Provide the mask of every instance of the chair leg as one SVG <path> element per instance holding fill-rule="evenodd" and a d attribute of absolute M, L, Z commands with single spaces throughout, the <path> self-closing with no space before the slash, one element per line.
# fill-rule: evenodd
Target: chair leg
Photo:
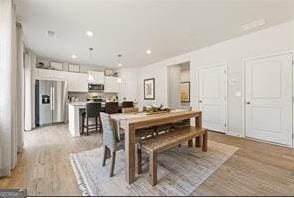
<path fill-rule="evenodd" d="M 116 151 L 113 151 L 112 153 L 111 168 L 110 173 L 110 177 L 113 177 L 114 173 L 115 161 L 116 155 Z"/>
<path fill-rule="evenodd" d="M 102 166 L 104 167 L 106 163 L 107 156 L 108 152 L 107 154 L 108 150 L 108 149 L 104 144 L 103 149 L 103 157 Z"/>
<path fill-rule="evenodd" d="M 201 139 L 203 139 L 202 150 L 203 152 L 207 152 L 208 139 L 208 135 L 206 130 L 203 134 L 203 138 Z"/>
<path fill-rule="evenodd" d="M 137 164 L 137 173 L 140 174 L 142 173 L 142 152 L 141 148 L 138 147 L 137 150 L 137 157 L 138 155 Z"/>
<path fill-rule="evenodd" d="M 150 182 L 152 186 L 153 184 L 153 186 L 157 184 L 157 154 L 156 152 L 152 152 L 151 154 L 150 152 L 150 171 L 149 169 L 150 173 L 149 171 L 150 177 Z"/>
<path fill-rule="evenodd" d="M 87 127 L 86 125 L 87 129 L 87 137 L 89 134 L 89 118 L 87 116 L 86 120 L 87 118 Z"/>
<path fill-rule="evenodd" d="M 83 114 L 82 117 L 82 133 L 80 134 L 84 134 L 84 124 L 85 126 L 84 120 L 85 118 Z"/>
<path fill-rule="evenodd" d="M 101 125 L 102 121 L 101 123 L 101 118 L 99 114 L 98 118 L 99 122 L 99 132 L 102 133 L 103 132 L 102 123 Z"/>
<path fill-rule="evenodd" d="M 97 134 L 98 130 L 98 124 L 97 117 L 95 117 L 95 123 L 96 131 L 95 131 Z"/>

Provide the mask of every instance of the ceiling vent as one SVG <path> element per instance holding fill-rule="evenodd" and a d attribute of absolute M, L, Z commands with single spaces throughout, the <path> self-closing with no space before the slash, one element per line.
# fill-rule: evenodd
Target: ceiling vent
<path fill-rule="evenodd" d="M 47 34 L 49 38 L 54 39 L 55 39 L 56 35 L 54 31 L 48 31 Z"/>

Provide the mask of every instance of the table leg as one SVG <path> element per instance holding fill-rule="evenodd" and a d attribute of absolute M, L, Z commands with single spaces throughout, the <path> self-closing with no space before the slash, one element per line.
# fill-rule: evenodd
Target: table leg
<path fill-rule="evenodd" d="M 203 134 L 203 141 L 202 150 L 203 152 L 207 152 L 208 139 L 208 135 L 206 130 Z"/>
<path fill-rule="evenodd" d="M 195 117 L 195 127 L 200 128 L 202 128 L 202 113 L 201 111 L 197 117 Z M 199 136 L 200 137 L 196 137 L 195 140 L 195 146 L 197 147 L 201 147 L 201 137 Z"/>
<path fill-rule="evenodd" d="M 199 136 L 195 138 L 195 147 L 201 147 L 201 136 Z"/>
<path fill-rule="evenodd" d="M 200 128 L 202 128 L 202 111 L 201 113 L 200 111 L 199 116 L 195 117 L 195 127 Z"/>
<path fill-rule="evenodd" d="M 193 140 L 191 139 L 192 140 L 188 140 L 188 147 L 192 147 L 193 145 Z"/>
<path fill-rule="evenodd" d="M 135 128 L 130 125 L 129 125 L 127 129 L 125 131 L 125 179 L 128 184 L 131 184 L 135 179 L 135 146 L 136 142 L 135 135 Z"/>

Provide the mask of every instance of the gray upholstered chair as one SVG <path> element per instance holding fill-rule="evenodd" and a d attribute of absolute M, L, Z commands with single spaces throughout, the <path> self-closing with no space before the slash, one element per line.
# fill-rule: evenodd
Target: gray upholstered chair
<path fill-rule="evenodd" d="M 124 151 L 124 143 L 125 145 L 124 138 L 124 134 L 120 134 L 116 129 L 115 124 L 111 118 L 109 114 L 101 112 L 100 114 L 103 130 L 103 145 L 104 149 L 103 154 L 103 159 L 102 166 L 105 166 L 107 158 L 111 157 L 111 161 L 110 176 L 111 178 L 114 174 L 115 161 L 116 155 L 116 151 L 123 149 Z M 138 146 L 139 144 L 137 144 L 137 151 L 139 160 L 141 161 L 141 152 L 142 154 L 140 147 Z M 139 143 L 141 139 L 142 138 L 138 137 L 137 138 L 138 143 Z"/>
<path fill-rule="evenodd" d="M 109 158 L 111 154 L 111 162 L 110 177 L 114 176 L 113 175 L 115 163 L 116 153 L 116 151 L 123 149 L 124 149 L 124 142 L 123 138 L 119 138 L 118 135 L 119 135 L 114 124 L 113 120 L 111 119 L 109 114 L 101 112 L 100 114 L 103 130 L 103 142 L 104 150 L 102 166 L 105 166 L 106 160 L 108 158 Z"/>

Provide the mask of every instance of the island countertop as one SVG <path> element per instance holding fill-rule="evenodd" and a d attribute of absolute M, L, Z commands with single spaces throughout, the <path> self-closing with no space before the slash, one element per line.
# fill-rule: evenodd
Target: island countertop
<path fill-rule="evenodd" d="M 76 106 L 86 106 L 86 103 L 88 103 L 84 101 L 80 101 L 78 102 L 70 102 L 66 103 L 69 105 Z M 105 105 L 106 102 L 101 102 L 102 105 Z M 122 103 L 121 101 L 117 103 L 119 103 L 120 106 Z M 136 102 L 133 103 L 136 104 Z"/>

